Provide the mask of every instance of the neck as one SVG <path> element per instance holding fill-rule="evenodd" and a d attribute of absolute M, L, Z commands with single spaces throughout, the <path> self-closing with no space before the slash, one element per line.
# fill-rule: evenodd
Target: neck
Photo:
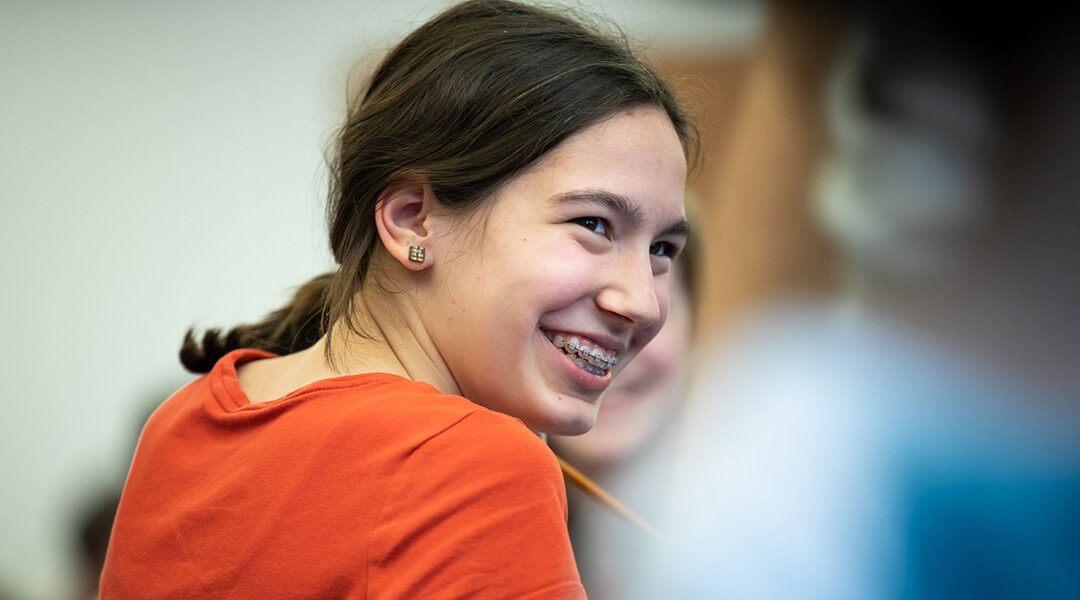
<path fill-rule="evenodd" d="M 461 394 L 460 390 L 442 356 L 428 334 L 414 303 L 403 295 L 390 295 L 379 289 L 359 291 L 352 320 L 361 334 L 342 323 L 337 323 L 330 333 L 313 346 L 311 360 L 319 362 L 324 369 L 338 375 L 384 372 L 398 375 L 411 380 L 427 383 L 446 394 Z M 329 338 L 331 348 L 330 361 L 327 361 L 326 346 Z"/>

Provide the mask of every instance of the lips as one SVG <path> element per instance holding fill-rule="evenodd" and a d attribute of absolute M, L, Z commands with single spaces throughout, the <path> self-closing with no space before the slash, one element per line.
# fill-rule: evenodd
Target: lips
<path fill-rule="evenodd" d="M 605 348 L 591 339 L 583 335 L 570 332 L 554 332 L 544 331 L 545 337 L 558 349 L 565 354 L 580 368 L 594 375 L 605 376 L 617 362 L 617 351 Z"/>

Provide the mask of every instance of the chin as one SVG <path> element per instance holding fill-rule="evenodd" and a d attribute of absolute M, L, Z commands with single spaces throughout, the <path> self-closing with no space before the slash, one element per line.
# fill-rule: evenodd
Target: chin
<path fill-rule="evenodd" d="M 547 432 L 554 435 L 573 436 L 581 435 L 586 433 L 593 428 L 594 421 L 582 419 L 573 421 L 567 423 L 563 423 Z"/>
<path fill-rule="evenodd" d="M 582 406 L 575 406 L 568 410 L 564 408 L 563 410 L 554 409 L 544 415 L 540 415 L 538 426 L 530 425 L 533 430 L 554 435 L 567 436 L 576 436 L 586 433 L 591 430 L 595 423 L 597 414 L 595 407 L 586 404 Z"/>

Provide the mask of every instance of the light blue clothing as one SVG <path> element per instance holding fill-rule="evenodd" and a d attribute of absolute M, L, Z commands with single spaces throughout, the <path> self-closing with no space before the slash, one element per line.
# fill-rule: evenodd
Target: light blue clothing
<path fill-rule="evenodd" d="M 893 599 L 1080 598 L 1080 399 L 1063 397 L 965 360 L 948 350 L 880 319 L 840 314 L 833 308 L 803 308 L 776 314 L 715 354 L 692 398 L 690 431 L 675 478 L 659 563 L 660 579 L 656 597 L 854 600 Z"/>

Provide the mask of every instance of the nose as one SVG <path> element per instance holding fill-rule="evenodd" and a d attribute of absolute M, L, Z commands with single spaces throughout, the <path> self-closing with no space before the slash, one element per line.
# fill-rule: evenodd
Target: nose
<path fill-rule="evenodd" d="M 662 316 L 661 311 L 657 279 L 653 275 L 651 257 L 647 254 L 643 257 L 627 255 L 618 257 L 617 262 L 609 271 L 609 277 L 596 297 L 597 305 L 606 312 L 614 314 L 629 322 L 634 329 L 641 329 L 649 327 L 659 322 Z"/>

